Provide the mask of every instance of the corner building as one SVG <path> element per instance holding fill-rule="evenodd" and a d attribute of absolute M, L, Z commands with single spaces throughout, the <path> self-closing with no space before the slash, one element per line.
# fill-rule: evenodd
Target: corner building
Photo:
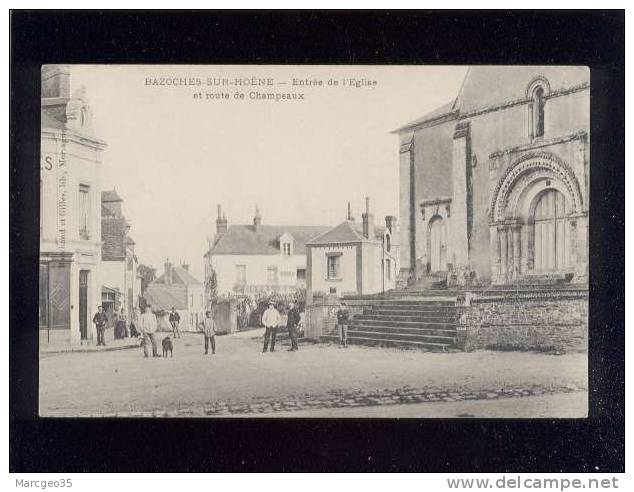
<path fill-rule="evenodd" d="M 63 65 L 42 66 L 41 107 L 40 241 L 39 278 L 39 324 L 40 344 L 58 343 L 76 345 L 90 342 L 96 338 L 95 328 L 91 321 L 101 299 L 101 290 L 98 277 L 101 258 L 101 188 L 100 171 L 105 143 L 92 134 L 92 115 L 83 87 L 71 94 L 70 67 Z"/>

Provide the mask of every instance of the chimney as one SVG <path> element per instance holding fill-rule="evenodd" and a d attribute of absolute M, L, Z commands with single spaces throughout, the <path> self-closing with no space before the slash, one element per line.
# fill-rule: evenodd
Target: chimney
<path fill-rule="evenodd" d="M 354 221 L 351 210 L 351 206 L 350 202 L 348 202 L 347 207 L 347 218 L 346 220 L 350 221 Z"/>
<path fill-rule="evenodd" d="M 392 236 L 395 232 L 397 220 L 396 216 L 392 216 L 388 215 L 389 216 L 385 216 L 385 221 L 386 227 L 390 233 Z"/>
<path fill-rule="evenodd" d="M 366 204 L 365 213 L 362 214 L 363 234 L 365 238 L 370 239 L 374 239 L 374 216 L 370 212 L 370 198 L 366 196 L 365 200 Z"/>
<path fill-rule="evenodd" d="M 227 232 L 227 219 L 222 213 L 221 205 L 219 203 L 217 206 L 216 232 L 216 234 L 219 235 L 223 234 Z"/>
<path fill-rule="evenodd" d="M 259 231 L 261 225 L 262 219 L 259 208 L 256 205 L 254 220 L 253 218 L 253 223 L 254 231 L 257 232 Z"/>
<path fill-rule="evenodd" d="M 166 259 L 166 261 L 164 265 L 165 284 L 168 285 L 172 285 L 173 275 L 172 266 L 168 259 Z"/>

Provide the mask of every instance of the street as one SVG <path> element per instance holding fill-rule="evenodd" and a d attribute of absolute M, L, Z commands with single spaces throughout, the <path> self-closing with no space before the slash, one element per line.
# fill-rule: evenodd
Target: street
<path fill-rule="evenodd" d="M 140 348 L 108 352 L 43 354 L 40 358 L 40 416 L 124 416 L 206 417 L 210 416 L 357 417 L 584 417 L 587 412 L 587 354 L 573 353 L 560 356 L 525 352 L 505 352 L 439 353 L 353 346 L 343 350 L 332 344 L 301 344 L 299 352 L 287 352 L 287 346 L 279 344 L 275 353 L 261 353 L 262 329 L 217 337 L 217 355 L 204 356 L 202 335 L 188 334 L 174 341 L 174 358 L 144 358 Z"/>

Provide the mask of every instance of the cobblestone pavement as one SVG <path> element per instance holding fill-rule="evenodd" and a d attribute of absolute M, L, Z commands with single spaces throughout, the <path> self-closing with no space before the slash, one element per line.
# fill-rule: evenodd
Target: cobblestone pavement
<path fill-rule="evenodd" d="M 304 397 L 283 399 L 255 399 L 255 401 L 245 402 L 228 400 L 212 402 L 203 407 L 179 409 L 175 411 L 132 412 L 127 416 L 134 417 L 203 417 L 226 416 L 236 417 L 243 416 L 252 417 L 260 415 L 267 417 L 277 414 L 292 417 L 294 411 L 305 416 L 311 415 L 305 410 L 342 409 L 359 408 L 359 417 L 370 407 L 423 403 L 441 403 L 483 400 L 489 401 L 515 398 L 558 395 L 564 393 L 579 393 L 579 388 L 570 386 L 545 388 L 515 388 L 493 389 L 486 391 L 449 392 L 441 391 L 431 391 L 406 387 L 369 392 L 358 391 L 348 392 L 332 392 L 321 395 L 304 395 Z M 117 417 L 121 415 L 99 413 L 91 416 Z M 386 408 L 384 416 L 389 416 L 391 412 Z M 456 416 L 475 417 L 475 415 L 466 414 Z M 584 416 L 582 408 L 577 416 Z M 518 401 L 518 406 L 523 404 Z"/>
<path fill-rule="evenodd" d="M 536 398 L 587 391 L 587 354 L 571 354 L 560 356 L 530 353 L 481 352 L 465 353 L 432 353 L 361 347 L 352 347 L 346 350 L 326 345 L 301 346 L 299 352 L 287 352 L 283 346 L 275 353 L 262 354 L 258 331 L 248 335 L 219 337 L 216 356 L 203 356 L 201 338 L 193 334 L 176 341 L 174 359 L 143 359 L 140 349 L 98 353 L 49 354 L 40 359 L 40 416 L 144 417 L 201 417 L 308 416 L 314 415 L 362 417 L 366 415 L 390 417 L 398 407 L 428 404 L 440 414 L 447 404 L 463 402 L 488 402 L 490 407 L 501 406 L 497 402 L 517 401 L 517 406 Z M 575 415 L 583 416 L 587 410 L 587 403 L 577 402 L 578 408 Z M 557 407 L 552 407 L 553 413 L 547 416 L 557 417 Z"/>

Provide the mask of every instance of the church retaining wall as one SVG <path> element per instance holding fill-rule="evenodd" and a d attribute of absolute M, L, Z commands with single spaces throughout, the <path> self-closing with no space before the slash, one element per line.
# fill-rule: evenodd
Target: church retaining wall
<path fill-rule="evenodd" d="M 545 296 L 533 295 L 522 297 L 507 295 L 487 298 L 483 297 L 472 301 L 470 306 L 463 308 L 458 330 L 461 346 L 467 351 L 480 349 L 501 350 L 533 350 L 558 353 L 587 350 L 588 334 L 588 304 L 587 291 L 558 293 L 547 292 Z"/>

